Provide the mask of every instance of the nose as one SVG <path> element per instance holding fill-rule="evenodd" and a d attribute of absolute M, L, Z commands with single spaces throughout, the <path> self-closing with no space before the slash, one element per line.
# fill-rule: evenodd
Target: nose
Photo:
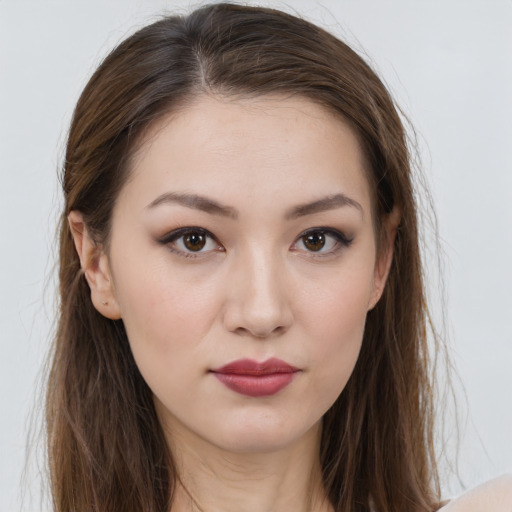
<path fill-rule="evenodd" d="M 224 313 L 224 326 L 229 331 L 244 336 L 250 336 L 258 338 L 268 338 L 284 334 L 292 324 L 293 316 L 291 305 L 291 291 L 286 284 L 284 262 L 274 255 L 256 249 L 249 253 L 245 252 L 234 264 L 227 284 L 228 296 Z"/>

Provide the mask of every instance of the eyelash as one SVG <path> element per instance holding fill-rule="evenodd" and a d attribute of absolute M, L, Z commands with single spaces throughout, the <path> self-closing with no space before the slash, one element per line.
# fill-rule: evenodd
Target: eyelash
<path fill-rule="evenodd" d="M 305 251 L 309 257 L 320 258 L 331 256 L 337 253 L 341 250 L 350 247 L 353 241 L 353 237 L 348 237 L 342 232 L 332 228 L 324 227 L 316 227 L 314 228 L 310 228 L 301 233 L 297 238 L 293 245 L 295 245 L 301 241 L 303 242 L 304 238 L 308 236 L 321 234 L 333 238 L 337 244 L 333 249 L 324 252 L 318 251 Z"/>
<path fill-rule="evenodd" d="M 159 240 L 162 245 L 166 245 L 170 251 L 182 257 L 189 258 L 198 258 L 204 256 L 208 251 L 196 251 L 198 252 L 182 250 L 175 247 L 172 244 L 181 238 L 189 234 L 202 235 L 214 241 L 221 250 L 218 252 L 224 252 L 224 249 L 211 232 L 199 227 L 184 227 L 172 231 Z"/>
<path fill-rule="evenodd" d="M 189 258 L 199 258 L 207 254 L 212 251 L 187 251 L 174 247 L 173 243 L 177 241 L 184 236 L 193 234 L 204 236 L 215 242 L 220 252 L 225 252 L 225 250 L 212 233 L 201 227 L 185 227 L 174 230 L 159 239 L 159 243 L 168 247 L 170 251 L 182 257 Z M 330 256 L 345 248 L 348 248 L 353 243 L 353 237 L 348 237 L 342 232 L 332 228 L 322 227 L 314 227 L 306 230 L 299 235 L 292 245 L 293 246 L 302 241 L 303 242 L 305 237 L 313 235 L 322 235 L 334 238 L 337 245 L 335 248 L 325 252 L 304 250 L 310 257 L 319 258 Z"/>

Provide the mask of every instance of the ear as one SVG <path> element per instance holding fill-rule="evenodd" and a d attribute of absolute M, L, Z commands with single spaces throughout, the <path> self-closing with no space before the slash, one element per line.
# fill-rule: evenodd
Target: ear
<path fill-rule="evenodd" d="M 396 207 L 383 219 L 383 236 L 382 245 L 380 249 L 380 254 L 377 255 L 374 271 L 373 284 L 373 288 L 368 307 L 368 311 L 374 308 L 382 296 L 387 280 L 393 258 L 393 254 L 394 242 L 396 237 L 396 233 L 401 217 L 400 213 Z"/>
<path fill-rule="evenodd" d="M 82 215 L 79 211 L 73 210 L 68 216 L 68 221 L 80 261 L 81 267 L 91 291 L 91 299 L 94 306 L 103 316 L 115 320 L 121 318 L 120 308 L 116 299 L 108 257 L 101 246 L 94 241 L 88 232 L 87 228 Z"/>

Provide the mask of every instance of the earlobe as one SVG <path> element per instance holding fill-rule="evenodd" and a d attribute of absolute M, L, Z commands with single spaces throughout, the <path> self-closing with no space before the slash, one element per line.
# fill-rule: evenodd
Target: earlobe
<path fill-rule="evenodd" d="M 121 318 L 120 308 L 116 299 L 108 257 L 101 246 L 93 240 L 88 231 L 82 215 L 79 211 L 73 210 L 68 216 L 68 221 L 80 262 L 81 267 L 91 291 L 91 299 L 94 306 L 102 315 L 113 320 Z"/>
<path fill-rule="evenodd" d="M 380 252 L 377 256 L 374 272 L 373 285 L 373 290 L 368 307 L 368 311 L 374 308 L 382 296 L 388 277 L 393 259 L 393 252 L 396 235 L 401 216 L 396 206 L 387 216 L 383 221 L 383 226 L 382 226 L 384 238 Z"/>

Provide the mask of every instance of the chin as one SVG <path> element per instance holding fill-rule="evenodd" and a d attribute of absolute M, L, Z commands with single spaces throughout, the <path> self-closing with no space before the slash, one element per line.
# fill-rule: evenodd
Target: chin
<path fill-rule="evenodd" d="M 263 422 L 258 423 L 253 421 L 252 424 L 245 422 L 238 423 L 236 427 L 223 432 L 216 440 L 210 438 L 209 442 L 215 444 L 220 448 L 229 452 L 243 454 L 251 454 L 275 452 L 289 448 L 295 443 L 299 443 L 306 438 L 320 434 L 320 421 L 312 425 L 310 424 L 300 426 L 296 424 L 271 424 Z"/>

